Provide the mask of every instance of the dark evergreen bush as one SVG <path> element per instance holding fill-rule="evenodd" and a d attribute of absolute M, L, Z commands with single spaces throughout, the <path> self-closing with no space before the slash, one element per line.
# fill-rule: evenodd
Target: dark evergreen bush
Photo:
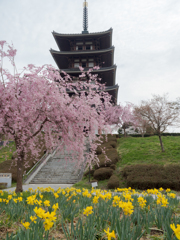
<path fill-rule="evenodd" d="M 109 179 L 113 173 L 113 169 L 112 169 L 108 167 L 104 168 L 100 168 L 96 170 L 95 170 L 94 174 L 93 178 L 94 176 L 94 179 L 101 180 Z"/>
<path fill-rule="evenodd" d="M 112 175 L 108 181 L 107 187 L 109 188 L 107 189 L 114 189 L 119 188 L 119 179 L 116 175 Z"/>
<path fill-rule="evenodd" d="M 180 136 L 180 133 L 162 133 L 161 136 Z M 142 137 L 142 135 L 140 134 L 131 134 L 128 136 L 135 137 Z M 145 134 L 144 137 L 149 137 L 155 135 L 157 136 L 157 134 Z"/>
<path fill-rule="evenodd" d="M 117 163 L 119 159 L 118 154 L 116 150 L 117 149 L 112 149 L 114 148 L 106 150 L 106 153 L 107 157 L 111 160 L 107 160 L 106 156 L 103 154 L 101 154 L 98 156 L 99 160 L 99 167 L 96 163 L 95 167 L 96 169 L 99 168 L 104 167 L 108 167 L 112 164 L 116 164 Z"/>
<path fill-rule="evenodd" d="M 150 188 L 159 188 L 161 187 L 167 189 L 165 188 L 170 188 L 173 190 L 179 191 L 180 189 L 180 165 L 178 164 L 170 164 L 165 166 L 161 165 L 154 165 L 146 164 L 148 165 L 142 164 L 143 165 L 138 164 L 140 165 L 133 165 L 125 167 L 122 172 L 122 176 L 124 177 L 126 181 L 127 187 L 130 187 L 144 190 Z"/>
<path fill-rule="evenodd" d="M 96 150 L 96 154 L 99 155 L 102 153 L 102 150 L 100 146 L 98 146 Z"/>
<path fill-rule="evenodd" d="M 116 165 L 115 164 L 111 164 L 110 167 L 111 169 L 115 170 L 116 169 Z"/>
<path fill-rule="evenodd" d="M 109 142 L 110 146 L 112 146 L 114 148 L 118 147 L 117 146 L 116 142 L 115 141 L 111 141 Z"/>

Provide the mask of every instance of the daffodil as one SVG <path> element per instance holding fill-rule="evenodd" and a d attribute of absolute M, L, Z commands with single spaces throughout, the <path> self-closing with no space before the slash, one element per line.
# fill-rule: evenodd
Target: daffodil
<path fill-rule="evenodd" d="M 18 197 L 17 200 L 20 202 L 22 202 L 22 197 Z"/>
<path fill-rule="evenodd" d="M 60 196 L 56 193 L 54 193 L 55 198 L 58 198 Z"/>
<path fill-rule="evenodd" d="M 52 207 L 54 210 L 55 211 L 59 208 L 58 203 L 54 204 Z"/>
<path fill-rule="evenodd" d="M 131 215 L 132 214 L 134 210 L 133 211 L 134 207 L 132 204 L 133 203 L 129 201 L 127 202 L 120 201 L 119 203 L 119 207 L 122 208 L 125 215 Z"/>
<path fill-rule="evenodd" d="M 173 230 L 177 238 L 180 240 L 180 226 L 178 223 L 177 225 L 177 229 L 174 224 L 175 223 L 171 224 L 170 225 L 171 229 Z"/>
<path fill-rule="evenodd" d="M 29 229 L 30 223 L 28 222 L 23 223 L 21 220 L 22 225 L 27 229 Z"/>
<path fill-rule="evenodd" d="M 94 196 L 93 201 L 94 204 L 97 204 L 98 202 L 99 197 L 98 196 Z"/>
<path fill-rule="evenodd" d="M 108 240 L 111 240 L 112 236 L 114 239 L 116 237 L 115 234 L 114 230 L 111 232 L 109 232 L 109 227 L 106 232 L 106 230 L 103 231 L 107 234 Z"/>
<path fill-rule="evenodd" d="M 36 206 L 34 210 L 34 211 L 38 217 L 43 218 L 45 218 L 45 214 L 46 214 L 44 209 L 40 208 L 38 209 Z"/>
<path fill-rule="evenodd" d="M 90 213 L 91 214 L 94 212 L 92 210 L 93 208 L 94 207 L 90 206 L 85 209 L 84 210 L 83 215 L 84 213 L 87 217 Z"/>
<path fill-rule="evenodd" d="M 41 195 L 40 193 L 39 196 L 42 200 L 43 196 L 42 193 Z"/>
<path fill-rule="evenodd" d="M 19 199 L 15 198 L 13 200 L 16 204 L 18 200 Z"/>
<path fill-rule="evenodd" d="M 11 200 L 12 199 L 12 195 L 8 195 L 8 199 Z"/>
<path fill-rule="evenodd" d="M 139 197 L 138 200 L 138 202 L 140 206 L 142 209 L 146 206 L 146 202 L 147 202 L 143 197 Z"/>
<path fill-rule="evenodd" d="M 50 201 L 49 200 L 45 200 L 44 202 L 44 206 L 45 206 L 49 207 L 50 205 Z"/>
<path fill-rule="evenodd" d="M 36 198 L 36 195 L 34 195 L 27 197 L 27 201 L 26 199 L 28 205 L 34 205 L 34 202 Z"/>
<path fill-rule="evenodd" d="M 38 218 L 35 216 L 30 216 L 31 221 L 35 223 L 37 222 L 35 220 Z"/>
<path fill-rule="evenodd" d="M 50 212 L 52 213 L 47 212 L 46 214 L 45 212 L 45 218 L 48 218 L 52 221 L 56 221 L 57 217 L 55 216 L 56 214 L 56 212 Z"/>
<path fill-rule="evenodd" d="M 176 194 L 172 193 L 168 193 L 167 195 L 171 198 L 175 198 L 176 196 Z"/>
<path fill-rule="evenodd" d="M 52 227 L 54 223 L 49 219 L 45 219 L 44 224 L 45 231 L 48 231 L 51 227 L 52 229 Z"/>

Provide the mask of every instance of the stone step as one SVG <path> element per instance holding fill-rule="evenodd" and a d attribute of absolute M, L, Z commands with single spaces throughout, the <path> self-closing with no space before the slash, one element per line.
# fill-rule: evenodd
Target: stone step
<path fill-rule="evenodd" d="M 46 164 L 45 163 L 36 175 L 31 181 L 30 183 L 35 183 L 58 184 L 69 184 L 67 183 L 72 184 L 77 182 L 81 180 L 81 178 L 79 175 L 81 171 L 81 170 L 76 168 L 76 163 L 74 162 L 66 161 L 67 156 L 71 159 L 72 159 L 72 155 L 68 153 L 63 155 L 59 152 L 57 152 L 54 156 L 49 159 Z M 78 159 L 78 154 L 77 156 L 76 156 Z"/>
<path fill-rule="evenodd" d="M 31 184 L 74 184 L 78 182 L 79 181 L 60 181 L 62 182 L 56 181 L 45 182 L 43 181 L 31 181 Z"/>
<path fill-rule="evenodd" d="M 32 183 L 50 183 L 48 184 L 53 183 L 60 183 L 58 184 L 65 183 L 75 183 L 79 181 L 79 179 L 43 179 L 45 180 L 41 179 L 35 179 L 30 182 Z"/>

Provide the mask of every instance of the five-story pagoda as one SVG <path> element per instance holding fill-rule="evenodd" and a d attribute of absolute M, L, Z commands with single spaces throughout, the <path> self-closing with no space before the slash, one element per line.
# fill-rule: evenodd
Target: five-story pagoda
<path fill-rule="evenodd" d="M 54 31 L 52 33 L 58 46 L 59 51 L 51 49 L 50 51 L 63 77 L 63 71 L 70 75 L 75 81 L 81 73 L 79 66 L 83 67 L 85 71 L 95 66 L 101 67 L 97 70 L 94 70 L 93 73 L 98 74 L 98 77 L 102 79 L 100 83 L 106 83 L 106 89 L 112 97 L 113 101 L 116 105 L 117 101 L 118 86 L 119 85 L 115 84 L 116 70 L 116 66 L 114 63 L 114 46 L 112 46 L 112 28 L 108 30 L 103 32 L 91 33 L 88 32 L 88 19 L 87 4 L 86 0 L 83 4 L 83 30 L 81 34 L 64 34 L 58 33 Z"/>

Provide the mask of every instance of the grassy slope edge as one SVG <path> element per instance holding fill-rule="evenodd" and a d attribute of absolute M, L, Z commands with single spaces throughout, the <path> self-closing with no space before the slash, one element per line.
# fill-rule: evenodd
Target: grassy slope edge
<path fill-rule="evenodd" d="M 164 165 L 174 163 L 179 163 L 180 157 L 180 136 L 163 136 L 162 139 L 165 148 L 165 152 L 161 152 L 159 140 L 157 136 L 153 136 L 151 137 L 143 138 L 125 137 L 119 138 L 117 144 L 117 150 L 121 157 L 121 161 L 116 164 L 116 169 L 114 173 L 119 177 L 120 185 L 121 188 L 126 187 L 126 181 L 121 177 L 121 172 L 124 167 L 128 165 L 139 164 L 155 164 Z M 89 182 L 89 176 L 85 177 L 80 181 L 72 186 L 82 188 L 91 188 L 91 184 Z M 98 181 L 98 188 L 106 189 L 107 184 L 107 180 L 105 181 Z M 92 176 L 90 180 L 93 180 Z"/>

